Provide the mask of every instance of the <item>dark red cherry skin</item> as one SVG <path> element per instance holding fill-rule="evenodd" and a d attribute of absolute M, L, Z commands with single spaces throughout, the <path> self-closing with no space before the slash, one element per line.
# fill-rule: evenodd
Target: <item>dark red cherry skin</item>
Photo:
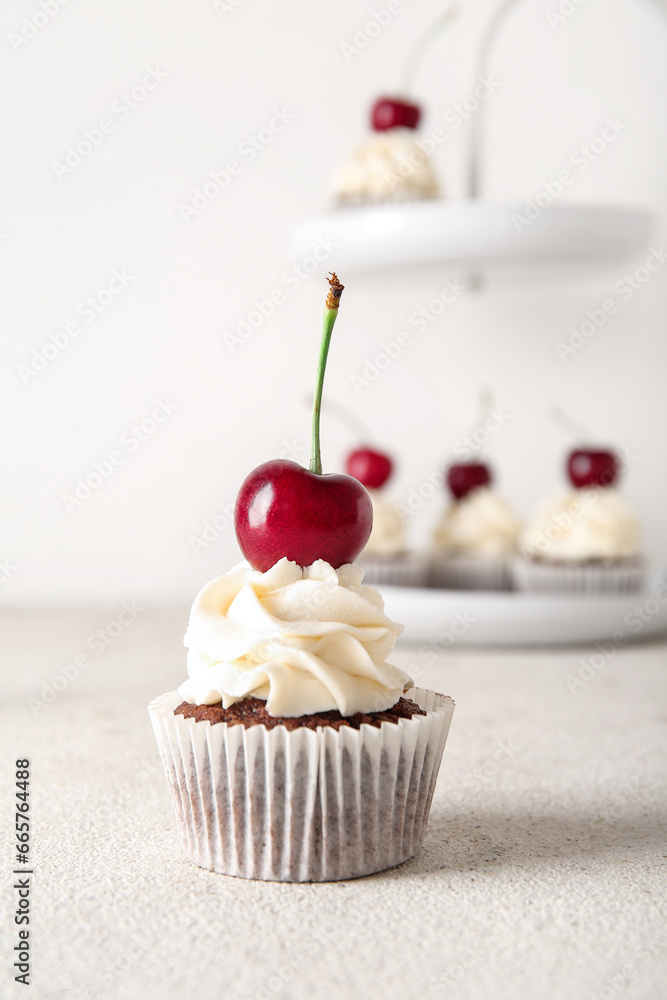
<path fill-rule="evenodd" d="M 369 489 L 380 489 L 389 479 L 393 470 L 393 464 L 390 458 L 385 454 L 368 447 L 362 447 L 349 454 L 346 463 L 346 470 L 348 474 L 356 479 Z"/>
<path fill-rule="evenodd" d="M 372 502 L 365 488 L 354 478 L 339 474 L 317 475 L 290 461 L 281 459 L 266 462 L 255 469 L 244 481 L 237 497 L 235 509 L 235 525 L 237 537 L 242 553 L 254 569 L 265 572 L 283 557 L 305 567 L 320 559 L 337 568 L 344 564 L 353 562 L 365 546 L 371 532 L 373 516 Z"/>
<path fill-rule="evenodd" d="M 474 489 L 491 484 L 492 479 L 491 474 L 487 465 L 483 463 L 461 463 L 451 465 L 447 471 L 447 484 L 451 494 L 457 500 L 463 499 Z"/>
<path fill-rule="evenodd" d="M 567 475 L 575 488 L 598 487 L 610 486 L 617 480 L 620 471 L 617 457 L 613 451 L 606 449 L 581 448 L 572 451 L 569 455 L 567 461 Z"/>
<path fill-rule="evenodd" d="M 397 98 L 384 97 L 377 100 L 371 111 L 371 123 L 374 131 L 383 131 L 398 127 L 403 127 L 413 129 L 417 129 L 421 115 L 421 110 L 419 106 Z"/>

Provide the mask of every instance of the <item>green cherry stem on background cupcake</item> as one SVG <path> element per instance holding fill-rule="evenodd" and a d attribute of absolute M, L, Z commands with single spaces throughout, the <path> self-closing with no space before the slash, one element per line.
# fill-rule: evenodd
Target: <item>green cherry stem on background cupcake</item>
<path fill-rule="evenodd" d="M 586 427 L 574 419 L 559 406 L 556 405 L 552 407 L 551 414 L 556 424 L 566 431 L 572 438 L 582 442 L 593 443 L 597 440 L 597 435 L 593 433 Z"/>
<path fill-rule="evenodd" d="M 318 363 L 316 385 L 313 402 L 311 441 L 311 454 L 309 471 L 318 475 L 322 475 L 322 468 L 320 442 L 320 422 L 323 386 L 329 348 L 333 329 L 338 313 L 339 302 L 344 288 L 335 273 L 331 272 L 331 277 L 328 279 L 330 286 L 326 301 L 319 358 Z"/>
<path fill-rule="evenodd" d="M 459 9 L 455 6 L 451 6 L 426 27 L 413 44 L 409 51 L 400 74 L 399 83 L 397 90 L 399 94 L 409 95 L 413 92 L 417 73 L 423 63 L 426 53 L 442 32 L 446 28 L 459 16 Z"/>

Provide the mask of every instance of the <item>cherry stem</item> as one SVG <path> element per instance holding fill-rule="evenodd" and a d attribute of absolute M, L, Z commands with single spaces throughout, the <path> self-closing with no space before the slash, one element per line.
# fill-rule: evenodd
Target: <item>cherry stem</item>
<path fill-rule="evenodd" d="M 375 440 L 374 436 L 367 425 L 348 407 L 344 404 L 327 399 L 323 399 L 321 403 L 321 410 L 324 417 L 329 416 L 348 431 L 360 446 L 372 446 Z M 303 398 L 306 406 L 312 406 L 312 397 L 309 395 Z"/>
<path fill-rule="evenodd" d="M 328 280 L 330 287 L 326 300 L 319 359 L 318 358 L 317 378 L 313 401 L 311 441 L 311 455 L 309 471 L 318 475 L 322 475 L 322 469 L 320 439 L 320 420 L 322 404 L 322 396 L 325 372 L 332 332 L 338 313 L 339 302 L 344 288 L 335 273 L 331 272 L 331 276 Z"/>
<path fill-rule="evenodd" d="M 458 17 L 459 10 L 452 6 L 441 15 L 421 33 L 413 44 L 404 63 L 399 79 L 398 94 L 406 96 L 412 93 L 417 73 L 428 50 L 445 28 Z"/>
<path fill-rule="evenodd" d="M 559 406 L 552 407 L 552 416 L 556 423 L 573 437 L 579 440 L 581 444 L 594 444 L 596 437 L 590 430 L 572 418 Z"/>
<path fill-rule="evenodd" d="M 493 394 L 490 388 L 486 387 L 480 390 L 478 401 L 477 412 L 473 429 L 473 435 L 478 428 L 483 425 L 488 416 L 493 404 Z M 477 448 L 478 457 L 481 456 L 483 449 L 483 444 Z"/>

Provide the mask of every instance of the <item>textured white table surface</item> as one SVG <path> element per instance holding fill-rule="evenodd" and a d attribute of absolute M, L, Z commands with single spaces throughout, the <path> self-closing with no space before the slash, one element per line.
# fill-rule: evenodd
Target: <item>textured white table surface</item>
<path fill-rule="evenodd" d="M 147 701 L 183 679 L 185 612 L 141 611 L 108 646 L 94 637 L 117 617 L 118 610 L 2 616 L 2 890 L 0 997 L 112 1000 L 303 998 L 421 998 L 579 1000 L 663 1000 L 667 995 L 666 844 L 667 646 L 663 643 L 630 646 L 587 665 L 592 649 L 441 652 L 435 658 L 406 645 L 393 658 L 420 682 L 453 696 L 457 705 L 422 854 L 395 870 L 351 882 L 300 885 L 248 882 L 201 871 L 181 858 L 165 782 L 146 710 Z M 9 955 L 17 941 L 12 915 L 13 761 L 26 755 L 32 760 L 32 986 L 14 985 Z M 90 661 L 47 705 L 33 713 L 28 705 L 81 653 Z"/>

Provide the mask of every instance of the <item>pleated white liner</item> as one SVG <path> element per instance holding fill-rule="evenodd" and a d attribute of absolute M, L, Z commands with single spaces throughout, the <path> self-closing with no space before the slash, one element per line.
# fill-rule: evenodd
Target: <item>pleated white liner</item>
<path fill-rule="evenodd" d="M 187 857 L 197 865 L 224 874 L 256 879 L 303 882 L 345 879 L 374 873 L 406 861 L 421 848 L 438 771 L 454 708 L 451 698 L 417 687 L 406 693 L 429 714 L 375 727 L 299 729 L 232 726 L 174 716 L 173 711 L 182 699 L 173 691 L 152 701 L 149 711 L 168 780 L 182 846 Z"/>
<path fill-rule="evenodd" d="M 363 584 L 379 585 L 386 584 L 397 586 L 425 586 L 427 581 L 427 562 L 417 554 L 406 554 L 394 556 L 370 553 L 361 555 L 359 562 L 365 572 Z"/>
<path fill-rule="evenodd" d="M 559 593 L 616 594 L 636 592 L 642 588 L 646 569 L 642 561 L 629 559 L 626 564 L 608 565 L 585 564 L 557 565 L 518 558 L 514 563 L 513 572 L 517 589 L 527 592 L 538 593 Z"/>
<path fill-rule="evenodd" d="M 458 554 L 454 555 L 433 556 L 429 568 L 429 585 L 435 588 L 469 590 L 508 591 L 512 589 L 509 559 L 502 557 L 471 556 Z"/>

